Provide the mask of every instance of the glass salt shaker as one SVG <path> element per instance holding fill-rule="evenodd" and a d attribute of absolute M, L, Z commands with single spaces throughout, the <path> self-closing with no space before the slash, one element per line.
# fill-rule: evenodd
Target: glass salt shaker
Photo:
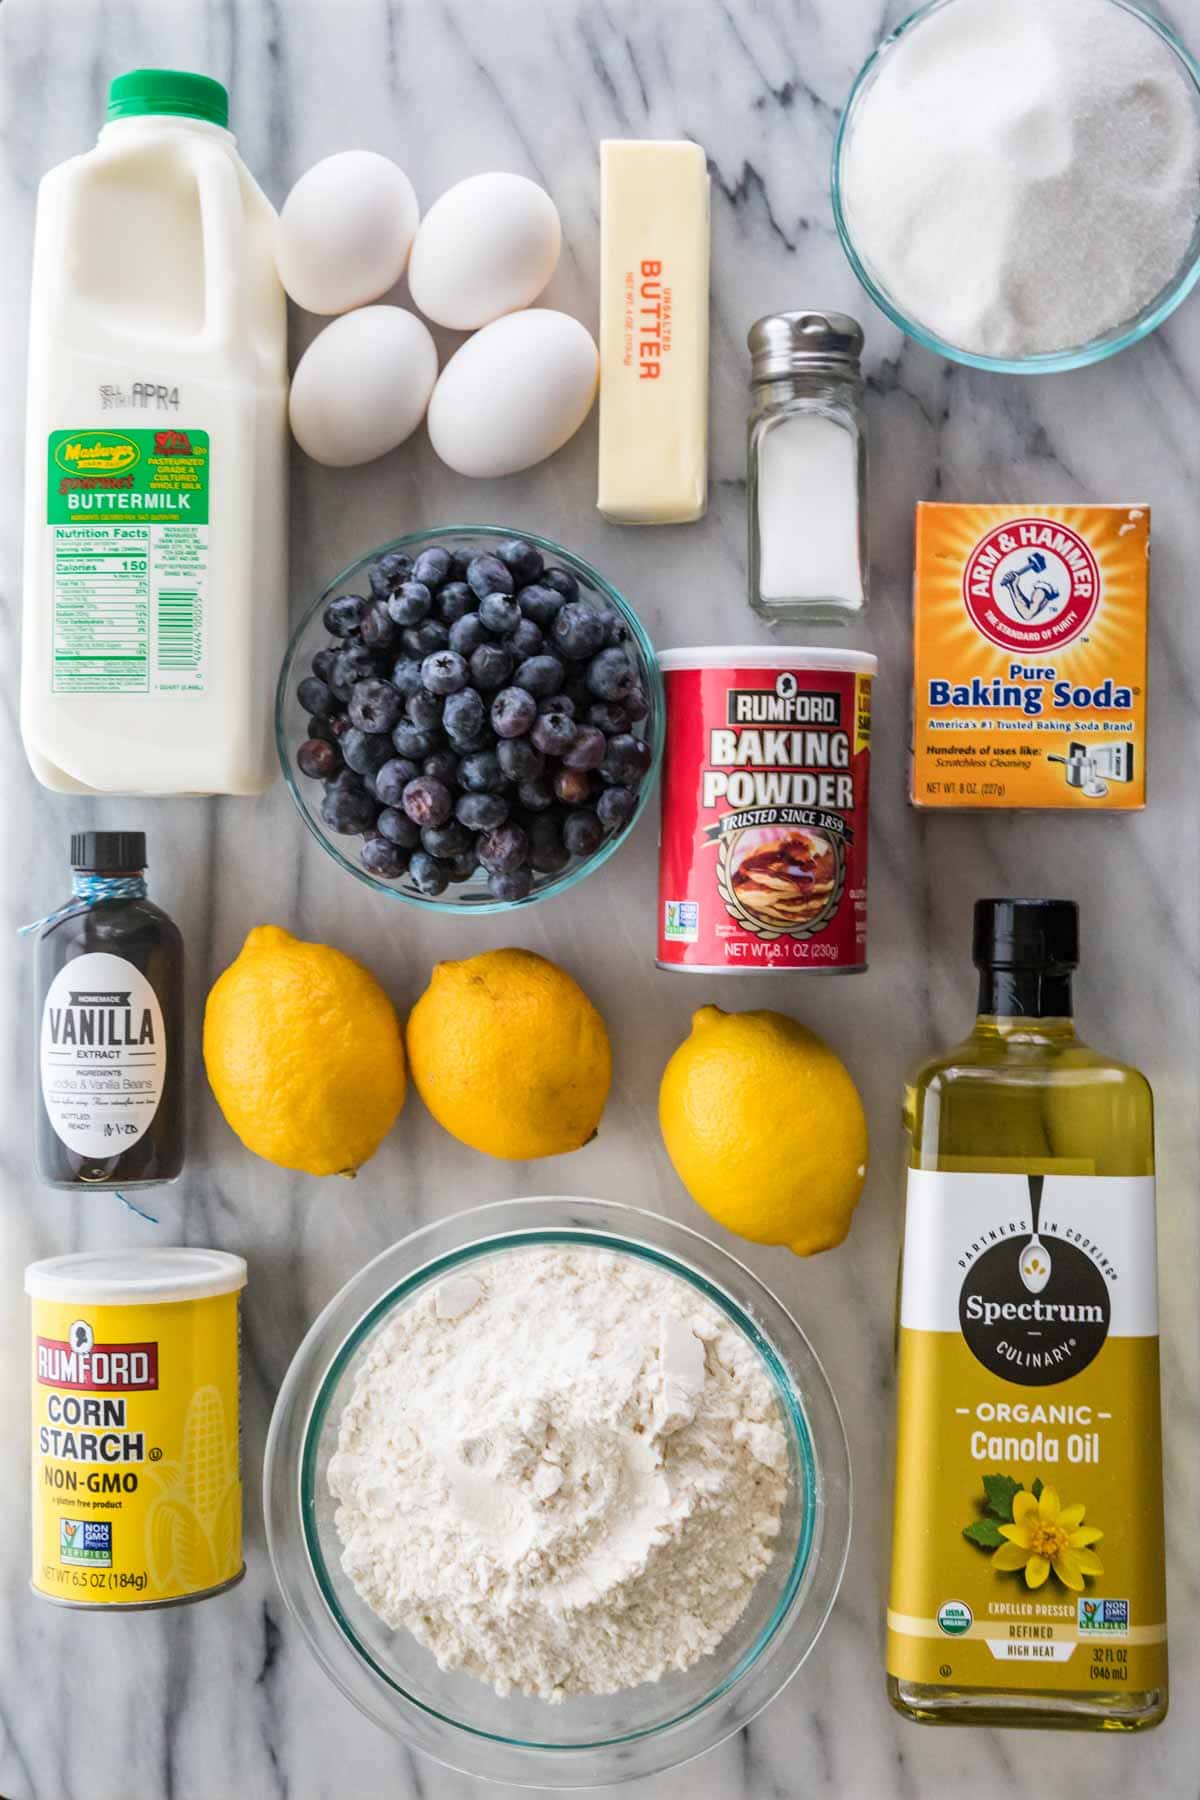
<path fill-rule="evenodd" d="M 748 443 L 749 599 L 754 610 L 773 622 L 820 620 L 846 622 L 865 611 L 867 601 L 867 556 L 865 518 L 866 461 L 861 356 L 864 338 L 859 323 L 843 313 L 806 310 L 767 315 L 750 328 L 752 405 Z"/>

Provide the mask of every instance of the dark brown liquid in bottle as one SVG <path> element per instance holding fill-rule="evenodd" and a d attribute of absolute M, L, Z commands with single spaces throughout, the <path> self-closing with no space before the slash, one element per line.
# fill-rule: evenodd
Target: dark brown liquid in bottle
<path fill-rule="evenodd" d="M 38 1040 L 35 1146 L 37 1170 L 43 1182 L 58 1188 L 117 1188 L 167 1183 L 179 1176 L 184 1158 L 183 1067 L 183 949 L 180 931 L 160 908 L 143 898 L 103 899 L 45 929 L 38 941 L 36 977 Z M 88 955 L 119 958 L 125 970 L 107 964 L 112 993 L 96 991 L 95 965 L 81 964 L 79 990 L 69 978 L 50 996 L 56 977 Z M 56 1128 L 55 1118 L 68 1136 L 78 1137 L 82 1126 L 92 1141 L 87 1149 L 72 1146 Z M 153 991 L 161 1016 L 161 1044 L 158 1027 L 139 976 Z M 152 1107 L 153 1087 L 160 1073 L 162 1083 L 157 1105 Z M 88 1094 L 96 1082 L 104 1092 L 94 1100 Z"/>

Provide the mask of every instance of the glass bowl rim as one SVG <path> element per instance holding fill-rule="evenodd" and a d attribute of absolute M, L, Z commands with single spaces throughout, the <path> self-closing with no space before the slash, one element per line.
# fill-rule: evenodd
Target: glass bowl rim
<path fill-rule="evenodd" d="M 566 1195 L 541 1195 L 495 1202 L 432 1221 L 381 1252 L 345 1283 L 307 1332 L 287 1371 L 273 1410 L 264 1463 L 264 1509 L 271 1562 L 285 1602 L 324 1669 L 352 1702 L 382 1726 L 454 1768 L 515 1784 L 546 1785 L 549 1765 L 574 1786 L 632 1779 L 699 1756 L 745 1724 L 790 1681 L 818 1640 L 838 1595 L 848 1556 L 853 1499 L 848 1446 L 840 1410 L 822 1363 L 788 1308 L 738 1259 L 689 1226 L 626 1204 Z M 333 1600 L 312 1512 L 317 1454 L 333 1393 L 360 1345 L 392 1307 L 474 1257 L 548 1242 L 570 1242 L 649 1259 L 695 1287 L 751 1341 L 766 1365 L 810 1494 L 786 1582 L 764 1626 L 714 1688 L 667 1720 L 597 1741 L 565 1744 L 516 1738 L 464 1722 L 409 1693 L 379 1667 Z M 305 1576 L 321 1604 L 321 1616 L 366 1671 L 411 1718 L 414 1710 L 434 1733 L 451 1733 L 450 1745 L 407 1734 L 392 1715 L 371 1706 L 344 1682 L 315 1636 L 282 1569 L 285 1530 L 295 1531 L 297 1517 Z M 598 1758 L 664 1745 L 672 1734 L 694 1733 L 715 1722 L 718 1731 L 672 1756 L 595 1773 Z M 769 1651 L 784 1664 L 743 1717 L 720 1718 Z M 791 1336 L 781 1348 L 747 1302 L 723 1285 L 723 1277 L 764 1301 Z M 497 1771 L 460 1759 L 464 1742 L 506 1756 L 506 1767 Z M 299 1444 L 293 1480 L 288 1484 L 279 1441 L 286 1433 Z M 358 1309 L 352 1325 L 338 1319 L 339 1340 L 327 1351 L 319 1339 L 352 1302 Z M 568 1210 L 566 1221 L 522 1223 L 547 1207 Z M 429 1239 L 448 1232 L 461 1241 L 425 1255 Z M 374 1295 L 362 1308 L 354 1293 L 366 1285 Z M 380 1266 L 399 1256 L 404 1267 L 393 1274 Z M 291 1418 L 303 1387 L 303 1418 Z M 319 1351 L 321 1372 L 308 1366 Z"/>
<path fill-rule="evenodd" d="M 656 650 L 643 623 L 626 597 L 587 559 L 550 538 L 523 529 L 497 524 L 452 524 L 406 533 L 368 550 L 343 567 L 306 608 L 290 634 L 276 686 L 274 712 L 276 748 L 284 781 L 296 810 L 308 832 L 337 865 L 366 886 L 388 898 L 431 912 L 456 916 L 479 917 L 510 912 L 562 894 L 606 863 L 623 845 L 639 823 L 658 783 L 665 742 L 665 695 Z M 601 593 L 629 626 L 648 677 L 649 710 L 645 728 L 652 759 L 637 793 L 637 803 L 628 820 L 590 856 L 559 873 L 519 900 L 468 901 L 427 897 L 398 887 L 353 862 L 322 829 L 306 803 L 285 731 L 285 711 L 290 700 L 293 669 L 307 633 L 334 593 L 356 570 L 388 553 L 451 538 L 469 537 L 499 540 L 519 538 L 567 565 Z"/>
<path fill-rule="evenodd" d="M 842 189 L 842 162 L 852 118 L 878 74 L 884 59 L 900 40 L 932 14 L 954 4 L 958 0 L 924 0 L 879 42 L 858 71 L 841 112 L 832 150 L 831 197 L 835 228 L 852 270 L 873 303 L 912 340 L 948 360 L 987 372 L 1026 375 L 1064 372 L 1101 362 L 1143 340 L 1157 330 L 1187 297 L 1200 279 L 1200 218 L 1194 228 L 1187 252 L 1176 273 L 1133 321 L 1125 321 L 1083 345 L 1011 358 L 993 356 L 959 347 L 918 322 L 893 300 L 859 254 L 845 214 Z M 1150 27 L 1174 54 L 1192 88 L 1200 115 L 1200 64 L 1171 26 L 1135 0 L 1105 0 Z"/>

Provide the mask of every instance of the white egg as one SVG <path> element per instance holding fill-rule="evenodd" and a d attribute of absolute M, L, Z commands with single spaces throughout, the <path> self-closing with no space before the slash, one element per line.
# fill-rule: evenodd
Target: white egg
<path fill-rule="evenodd" d="M 589 333 L 579 321 L 554 310 L 536 309 L 514 313 L 487 324 L 459 348 L 444 368 L 429 404 L 428 429 L 437 455 L 460 475 L 483 478 L 500 477 L 532 466 L 554 453 L 580 428 L 592 406 L 598 375 L 598 351 Z"/>
<path fill-rule="evenodd" d="M 292 379 L 289 408 L 292 432 L 303 450 L 318 463 L 340 467 L 362 463 L 383 455 L 409 437 L 424 416 L 437 378 L 437 350 L 427 326 L 411 312 L 392 306 L 370 306 L 350 313 L 324 327 L 302 356 Z"/>
<path fill-rule="evenodd" d="M 316 314 L 339 314 L 377 299 L 398 281 L 406 266 L 419 221 L 418 199 L 407 175 L 389 159 L 372 151 L 353 150 L 331 155 L 311 167 L 292 188 L 279 217 L 276 239 L 276 263 L 283 288 L 297 304 Z"/>
<path fill-rule="evenodd" d="M 415 304 L 427 317 L 448 328 L 468 331 L 529 305 L 544 289 L 557 267 L 561 245 L 561 226 L 558 211 L 546 191 L 524 176 L 501 172 L 476 175 L 457 183 L 432 205 L 417 231 L 409 267 L 409 286 Z"/>

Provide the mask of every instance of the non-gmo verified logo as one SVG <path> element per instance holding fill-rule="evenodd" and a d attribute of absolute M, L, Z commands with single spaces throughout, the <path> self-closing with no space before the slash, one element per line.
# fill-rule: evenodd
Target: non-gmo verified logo
<path fill-rule="evenodd" d="M 936 1622 L 943 1633 L 952 1637 L 959 1637 L 965 1635 L 973 1622 L 973 1614 L 969 1606 L 959 1600 L 949 1600 L 939 1607 L 936 1617 Z"/>
<path fill-rule="evenodd" d="M 110 1521 L 89 1521 L 62 1517 L 60 1521 L 60 1565 L 86 1565 L 112 1567 L 112 1526 Z"/>
<path fill-rule="evenodd" d="M 1129 1602 L 1124 1599 L 1095 1599 L 1079 1597 L 1077 1603 L 1077 1623 L 1080 1634 L 1126 1633 L 1129 1628 Z"/>

